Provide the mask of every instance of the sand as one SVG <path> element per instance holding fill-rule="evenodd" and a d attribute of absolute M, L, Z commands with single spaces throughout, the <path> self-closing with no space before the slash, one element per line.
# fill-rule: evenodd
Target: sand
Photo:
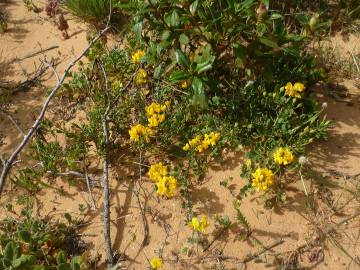
<path fill-rule="evenodd" d="M 316 195 L 323 213 L 315 216 L 306 206 L 306 196 L 300 181 L 289 187 L 286 205 L 269 210 L 264 208 L 256 195 L 250 196 L 242 202 L 241 209 L 251 226 L 253 234 L 245 241 L 235 239 L 241 228 L 234 228 L 214 242 L 209 249 L 214 254 L 221 251 L 223 255 L 244 259 L 248 254 L 257 252 L 283 238 L 284 242 L 247 264 L 247 269 L 274 269 L 273 260 L 275 254 L 293 251 L 310 240 L 321 237 L 314 228 L 322 227 L 326 224 L 334 224 L 359 211 L 359 202 L 352 193 L 344 190 L 355 191 L 359 186 L 359 178 L 350 176 L 360 174 L 360 92 L 358 79 L 332 78 L 346 90 L 347 96 L 344 100 L 338 101 L 329 96 L 329 90 L 323 84 L 312 90 L 320 102 L 327 102 L 326 118 L 334 120 L 327 142 L 317 142 L 309 148 L 309 165 L 322 176 L 342 187 L 333 188 L 330 195 L 339 207 L 344 204 L 340 214 L 334 215 L 326 202 L 326 192 L 321 188 Z M 226 269 L 215 268 L 216 260 L 195 263 L 180 252 L 183 247 L 191 247 L 187 240 L 192 234 L 190 229 L 184 222 L 184 215 L 179 198 L 168 200 L 148 198 L 146 215 L 149 225 L 149 234 L 148 245 L 141 248 L 143 232 L 141 217 L 134 193 L 134 182 L 138 177 L 136 166 L 124 172 L 122 168 L 112 168 L 111 181 L 111 234 L 113 249 L 126 254 L 128 259 L 122 263 L 125 269 L 144 269 L 148 268 L 147 258 L 151 258 L 161 249 L 165 264 L 164 269 Z M 0 35 L 0 81 L 18 82 L 25 79 L 24 72 L 33 72 L 45 58 L 48 62 L 53 58 L 61 61 L 56 69 L 61 75 L 66 64 L 86 46 L 86 25 L 71 19 L 69 23 L 70 39 L 64 40 L 54 24 L 42 13 L 36 14 L 26 9 L 22 1 L 14 0 L 7 4 L 0 3 L 0 8 L 5 8 L 9 15 L 9 31 Z M 86 224 L 82 230 L 84 240 L 91 243 L 92 255 L 101 254 L 99 269 L 104 269 L 104 259 L 101 215 L 102 211 L 101 189 L 96 188 L 94 192 L 97 209 L 82 215 L 79 211 L 79 204 L 88 205 L 89 196 L 84 185 L 73 186 L 63 177 L 58 177 L 50 182 L 53 187 L 62 188 L 64 192 L 60 193 L 55 189 L 43 189 L 36 197 L 36 214 L 40 216 L 50 215 L 54 218 L 63 218 L 63 214 L 67 212 L 74 216 L 83 217 Z M 231 188 L 237 190 L 246 183 L 240 177 L 240 170 L 242 162 L 242 153 L 228 153 L 224 162 L 209 169 L 203 184 L 196 186 L 193 192 L 195 214 L 207 214 L 210 218 L 210 224 L 207 230 L 209 240 L 213 239 L 214 215 L 227 215 L 235 222 L 236 214 L 232 206 L 234 199 L 229 190 L 219 184 L 222 180 L 231 179 Z M 360 251 L 358 244 L 360 229 L 360 218 L 357 217 L 339 226 L 340 235 L 336 238 L 348 252 L 348 256 L 327 240 L 324 249 L 314 248 L 304 252 L 301 258 L 304 264 L 309 264 L 323 252 L 325 259 L 313 269 L 360 269 L 349 257 L 359 257 Z M 11 98 L 10 112 L 24 131 L 28 130 L 42 105 L 46 91 L 56 83 L 54 74 L 49 69 L 41 86 L 15 95 Z M 3 145 L 0 146 L 0 153 L 5 156 L 9 155 L 21 140 L 22 136 L 16 127 L 7 117 L 0 115 L 0 131 L 4 137 Z M 360 53 L 359 37 L 352 35 L 350 40 L 343 40 L 340 35 L 335 37 L 346 56 L 346 48 L 351 48 L 356 55 Z M 13 199 L 22 191 L 14 190 L 8 185 L 6 194 L 1 197 L 2 206 Z M 55 44 L 58 48 L 21 61 L 13 61 Z M 241 269 L 240 266 L 227 260 L 224 264 L 228 269 Z M 18 167 L 22 166 L 28 161 L 26 155 L 22 153 Z M 144 187 L 150 192 L 153 188 L 152 184 L 145 179 Z M 310 181 L 305 177 L 305 185 L 310 190 Z M 0 211 L 1 216 L 6 215 L 3 207 Z M 35 1 L 42 8 L 43 2 Z M 199 246 L 197 253 L 203 255 Z M 181 263 L 176 261 L 178 257 L 182 258 Z M 294 179 L 299 180 L 299 176 L 295 174 Z"/>

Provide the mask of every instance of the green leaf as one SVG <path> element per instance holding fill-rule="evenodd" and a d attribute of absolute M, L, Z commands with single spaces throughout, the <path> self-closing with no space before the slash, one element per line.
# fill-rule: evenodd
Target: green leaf
<path fill-rule="evenodd" d="M 176 62 L 179 64 L 185 67 L 189 67 L 190 63 L 190 61 L 188 57 L 182 52 L 179 50 L 178 50 L 175 52 Z"/>
<path fill-rule="evenodd" d="M 193 81 L 192 82 L 192 87 L 194 91 L 194 94 L 192 98 L 191 102 L 193 106 L 199 107 L 202 109 L 206 109 L 207 107 L 207 100 L 204 89 L 204 84 L 200 78 L 194 77 Z"/>
<path fill-rule="evenodd" d="M 36 261 L 36 257 L 33 255 L 21 255 L 20 257 L 14 260 L 13 259 L 12 266 L 15 268 L 17 268 L 21 266 L 26 266 L 28 267 L 33 265 Z"/>
<path fill-rule="evenodd" d="M 155 79 L 159 79 L 162 75 L 164 71 L 163 66 L 162 68 L 162 64 L 161 64 L 157 66 L 154 71 L 154 77 Z"/>
<path fill-rule="evenodd" d="M 276 20 L 284 17 L 280 14 L 278 13 L 272 13 L 270 17 L 270 20 Z"/>
<path fill-rule="evenodd" d="M 195 0 L 190 6 L 190 13 L 193 15 L 195 15 L 199 2 L 199 0 Z"/>
<path fill-rule="evenodd" d="M 56 259 L 58 265 L 65 263 L 66 263 L 66 257 L 64 252 L 62 251 L 60 251 L 57 256 Z"/>
<path fill-rule="evenodd" d="M 260 42 L 265 45 L 269 47 L 275 48 L 279 48 L 278 44 L 272 40 L 268 38 L 264 37 L 260 37 Z"/>
<path fill-rule="evenodd" d="M 69 224 L 72 224 L 73 223 L 71 215 L 69 213 L 65 213 L 64 216 L 66 220 L 67 220 Z"/>
<path fill-rule="evenodd" d="M 61 263 L 63 264 L 59 264 L 57 267 L 57 270 L 72 270 L 70 264 L 66 263 Z"/>
<path fill-rule="evenodd" d="M 18 237 L 19 235 L 20 240 L 26 243 L 30 243 L 31 241 L 31 236 L 30 232 L 29 232 L 25 230 L 22 230 L 18 232 Z"/>
<path fill-rule="evenodd" d="M 196 67 L 195 72 L 198 72 L 196 73 L 200 74 L 209 70 L 212 68 L 212 65 L 215 59 L 215 56 L 210 57 L 207 61 L 206 61 L 202 63 L 198 63 Z"/>
<path fill-rule="evenodd" d="M 180 44 L 184 45 L 188 44 L 190 40 L 189 39 L 187 35 L 183 33 L 179 36 L 179 40 Z"/>
<path fill-rule="evenodd" d="M 141 38 L 141 34 L 142 32 L 143 26 L 142 22 L 140 22 L 136 23 L 133 27 L 133 30 L 137 38 L 139 39 Z"/>
<path fill-rule="evenodd" d="M 5 247 L 4 252 L 4 258 L 10 261 L 12 261 L 19 257 L 19 246 L 15 243 L 11 241 L 10 242 L 9 241 Z"/>
<path fill-rule="evenodd" d="M 178 14 L 176 10 L 174 10 L 171 15 L 170 20 L 170 26 L 177 27 L 180 23 L 180 19 Z"/>
<path fill-rule="evenodd" d="M 246 60 L 247 53 L 246 49 L 247 48 L 242 45 L 237 43 L 234 43 L 233 46 L 234 53 L 241 65 L 243 66 Z"/>
<path fill-rule="evenodd" d="M 185 80 L 189 77 L 189 74 L 186 72 L 181 70 L 177 70 L 177 71 L 172 72 L 169 77 L 169 79 L 170 81 L 175 83 L 178 82 Z"/>

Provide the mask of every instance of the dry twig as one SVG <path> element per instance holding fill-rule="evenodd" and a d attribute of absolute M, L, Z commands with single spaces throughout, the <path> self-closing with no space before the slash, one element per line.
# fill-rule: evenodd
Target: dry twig
<path fill-rule="evenodd" d="M 51 101 L 63 84 L 69 72 L 72 68 L 88 51 L 96 42 L 96 41 L 111 28 L 108 26 L 102 30 L 90 43 L 83 51 L 79 56 L 69 63 L 62 76 L 60 80 L 54 87 L 50 93 L 42 107 L 40 113 L 30 129 L 24 137 L 22 141 L 11 155 L 8 160 L 6 160 L 0 176 L 0 194 L 2 193 L 4 186 L 6 177 L 10 171 L 13 164 L 19 154 L 24 148 L 30 140 L 36 131 L 39 127 L 44 117 L 49 105 Z"/>

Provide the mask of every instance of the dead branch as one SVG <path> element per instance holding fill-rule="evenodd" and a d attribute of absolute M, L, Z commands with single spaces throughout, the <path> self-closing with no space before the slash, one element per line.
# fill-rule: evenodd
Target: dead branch
<path fill-rule="evenodd" d="M 275 247 L 284 243 L 285 242 L 284 239 L 281 239 L 274 242 L 274 243 L 268 246 L 266 246 L 260 251 L 256 253 L 252 254 L 248 254 L 243 261 L 244 264 L 249 262 L 260 256 L 262 254 L 269 250 L 270 250 Z"/>
<path fill-rule="evenodd" d="M 45 49 L 42 49 L 38 51 L 31 53 L 28 54 L 20 58 L 16 58 L 11 61 L 11 63 L 15 62 L 19 62 L 32 57 L 36 56 L 40 54 L 44 54 L 42 53 L 47 52 L 51 50 L 59 48 L 59 46 L 58 45 L 54 45 L 52 46 L 51 46 Z"/>
<path fill-rule="evenodd" d="M 88 175 L 86 161 L 84 156 L 84 162 L 83 160 L 84 166 L 83 164 L 84 168 L 84 172 L 87 185 L 88 191 L 90 198 L 91 204 L 91 208 L 93 211 L 96 210 L 96 206 L 94 197 L 92 191 L 90 183 L 90 179 Z"/>
<path fill-rule="evenodd" d="M 143 247 L 148 244 L 147 243 L 149 232 L 148 222 L 147 222 L 145 210 L 145 206 L 142 205 L 140 198 L 140 194 L 142 187 L 142 170 L 141 166 L 140 164 L 139 166 L 139 179 L 136 184 L 136 189 L 134 193 L 135 193 L 137 201 L 138 206 L 140 210 L 143 225 L 144 235 L 143 240 L 141 244 L 141 247 Z M 139 165 L 142 161 L 142 154 L 140 149 L 139 154 Z"/>
<path fill-rule="evenodd" d="M 47 66 L 41 65 L 38 69 L 33 76 L 18 84 L 11 92 L 13 94 L 15 94 L 19 92 L 26 91 L 32 87 L 38 82 L 40 77 L 45 73 L 48 68 Z"/>
<path fill-rule="evenodd" d="M 104 143 L 103 166 L 103 179 L 102 183 L 103 187 L 103 213 L 104 247 L 107 259 L 107 263 L 111 268 L 114 264 L 114 258 L 111 246 L 110 225 L 110 204 L 109 200 L 110 196 L 109 185 L 109 164 L 108 160 L 109 142 L 109 133 L 108 120 L 111 107 L 110 108 L 111 103 L 110 99 L 109 86 L 107 76 L 103 65 L 99 60 L 99 65 L 102 71 L 105 82 L 105 93 L 107 101 L 107 107 L 103 115 L 102 123 L 103 129 Z"/>
<path fill-rule="evenodd" d="M 110 28 L 110 26 L 108 26 L 102 30 L 90 43 L 83 51 L 79 56 L 69 63 L 62 76 L 60 80 L 54 87 L 50 93 L 42 107 L 41 111 L 36 120 L 22 141 L 11 155 L 8 160 L 6 160 L 5 164 L 2 170 L 0 177 L 0 194 L 2 193 L 4 186 L 6 178 L 11 169 L 13 163 L 19 154 L 24 148 L 30 140 L 40 125 L 44 117 L 49 105 L 51 101 L 63 84 L 69 72 L 73 67 L 88 51 L 102 35 L 106 33 Z"/>

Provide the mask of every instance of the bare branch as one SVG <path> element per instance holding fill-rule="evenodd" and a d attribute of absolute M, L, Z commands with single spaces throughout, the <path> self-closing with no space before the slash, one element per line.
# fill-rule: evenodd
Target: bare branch
<path fill-rule="evenodd" d="M 112 267 L 114 264 L 114 258 L 111 246 L 110 225 L 110 204 L 109 200 L 110 196 L 109 183 L 109 174 L 108 153 L 109 139 L 108 120 L 108 116 L 110 112 L 110 106 L 111 104 L 110 99 L 109 86 L 107 76 L 103 64 L 99 60 L 99 65 L 103 74 L 105 82 L 105 92 L 107 100 L 107 107 L 103 115 L 102 123 L 103 129 L 104 143 L 103 166 L 103 179 L 102 183 L 103 187 L 103 225 L 104 243 L 104 247 L 106 255 L 108 267 Z"/>
<path fill-rule="evenodd" d="M 90 179 L 88 175 L 86 161 L 84 157 L 84 163 L 83 161 L 84 165 L 83 164 L 84 168 L 84 172 L 86 181 L 89 194 L 91 203 L 91 208 L 93 211 L 96 210 L 96 206 L 94 198 L 91 187 L 90 183 Z"/>
<path fill-rule="evenodd" d="M 11 169 L 12 165 L 14 161 L 30 140 L 40 125 L 44 117 L 48 107 L 51 101 L 63 84 L 69 72 L 73 67 L 88 51 L 103 34 L 107 32 L 111 28 L 107 27 L 101 31 L 90 43 L 83 51 L 79 56 L 69 63 L 62 76 L 59 82 L 55 86 L 50 93 L 42 107 L 41 111 L 36 120 L 28 132 L 24 137 L 22 141 L 11 155 L 8 160 L 7 160 L 0 176 L 0 194 L 2 193 L 4 186 L 6 178 Z"/>
<path fill-rule="evenodd" d="M 149 233 L 149 229 L 148 224 L 145 213 L 145 206 L 142 205 L 140 198 L 140 192 L 142 188 L 142 170 L 141 166 L 140 164 L 139 166 L 139 179 L 136 183 L 136 189 L 134 193 L 135 193 L 137 201 L 138 207 L 139 207 L 143 225 L 144 235 L 143 240 L 141 244 L 141 247 L 144 247 L 147 243 Z M 139 151 L 139 165 L 142 161 L 142 157 L 141 148 Z"/>

